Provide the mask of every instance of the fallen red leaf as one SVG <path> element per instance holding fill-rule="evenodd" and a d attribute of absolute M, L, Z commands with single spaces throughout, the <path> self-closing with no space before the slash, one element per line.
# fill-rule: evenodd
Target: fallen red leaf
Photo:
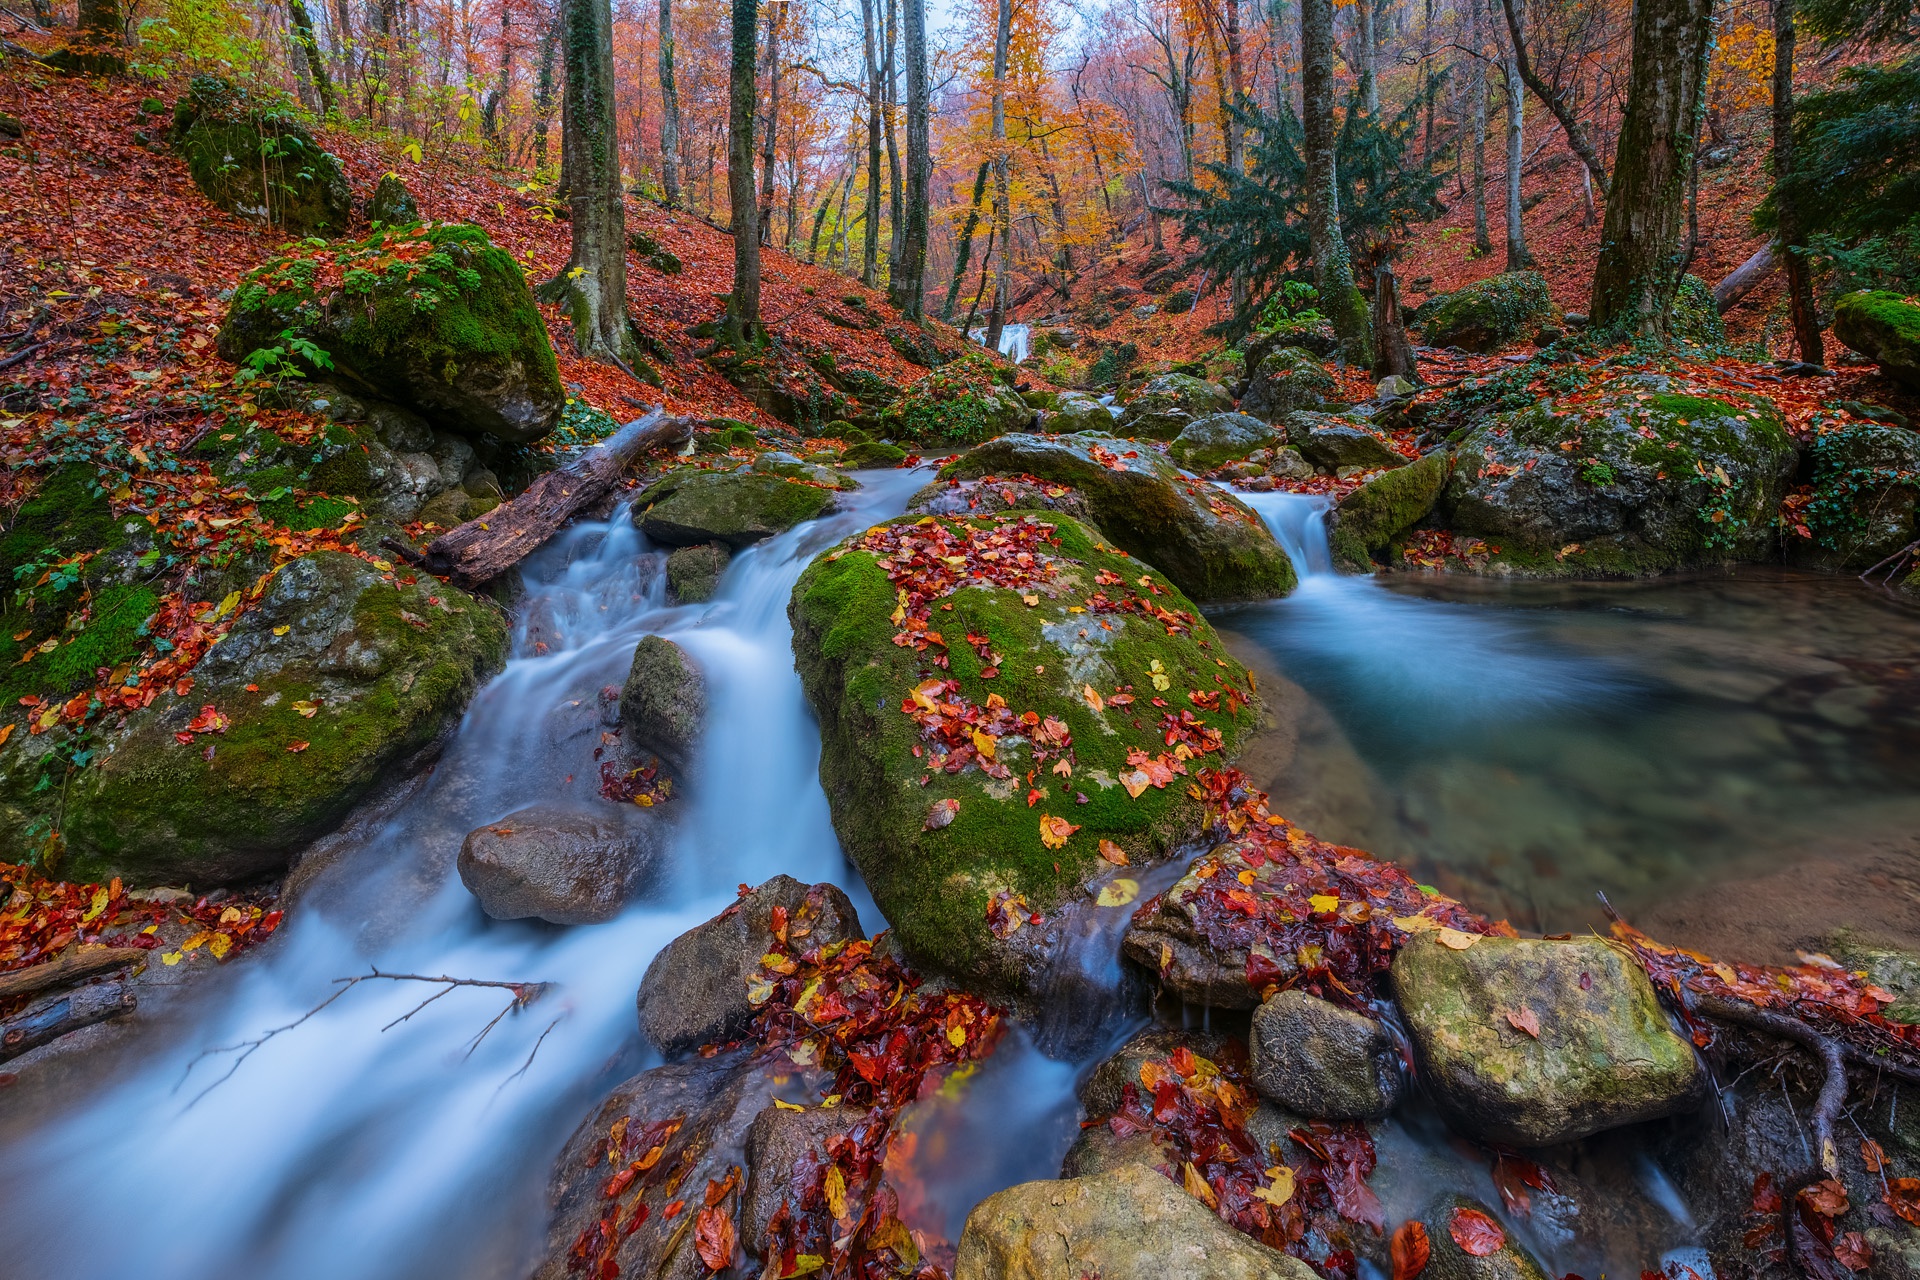
<path fill-rule="evenodd" d="M 723 1207 L 702 1208 L 697 1215 L 695 1229 L 695 1243 L 701 1261 L 712 1271 L 726 1270 L 732 1263 L 736 1241 L 734 1224 L 728 1211 Z"/>
<path fill-rule="evenodd" d="M 1504 1231 L 1497 1222 L 1481 1211 L 1469 1208 L 1455 1208 L 1451 1215 L 1448 1228 L 1450 1237 L 1463 1252 L 1475 1257 L 1487 1257 L 1499 1251 L 1506 1243 Z"/>
<path fill-rule="evenodd" d="M 1430 1256 L 1430 1244 L 1426 1229 L 1420 1221 L 1407 1221 L 1396 1229 L 1391 1240 L 1392 1280 L 1415 1280 L 1427 1266 Z"/>

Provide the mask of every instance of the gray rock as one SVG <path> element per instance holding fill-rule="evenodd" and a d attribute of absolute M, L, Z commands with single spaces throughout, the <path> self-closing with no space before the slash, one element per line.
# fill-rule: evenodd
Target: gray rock
<path fill-rule="evenodd" d="M 1138 1165 L 1124 1165 L 1102 1175 L 1056 1182 L 1031 1182 L 1006 1189 L 986 1199 L 970 1213 L 958 1247 L 954 1280 L 1126 1280 L 1311 1280 L 1316 1274 L 1307 1264 L 1264 1245 L 1224 1224 L 1214 1213 L 1163 1175 Z"/>
<path fill-rule="evenodd" d="M 1094 523 L 1086 496 L 1068 484 L 1036 483 L 1022 479 L 983 478 L 978 480 L 936 480 L 914 494 L 906 509 L 909 514 L 972 516 L 1013 509 L 1027 509 L 1060 513 L 1088 523 Z"/>
<path fill-rule="evenodd" d="M 1337 416 L 1301 411 L 1289 415 L 1285 424 L 1288 441 L 1316 466 L 1332 470 L 1344 467 L 1359 467 L 1365 470 L 1405 466 L 1408 460 L 1357 417 Z"/>
<path fill-rule="evenodd" d="M 1107 1123 L 1101 1122 L 1082 1129 L 1063 1159 L 1060 1176 L 1064 1179 L 1096 1176 L 1130 1164 L 1151 1168 L 1168 1164 L 1173 1158 L 1173 1148 L 1162 1145 L 1152 1130 L 1118 1137 Z"/>
<path fill-rule="evenodd" d="M 1555 314 L 1548 283 L 1542 274 L 1532 271 L 1502 273 L 1476 282 L 1440 299 L 1421 304 L 1421 321 L 1428 344 L 1435 346 L 1450 346 L 1481 353 L 1491 352 L 1528 334 Z"/>
<path fill-rule="evenodd" d="M 749 472 L 779 476 L 821 484 L 834 489 L 849 489 L 857 487 L 857 482 L 838 474 L 828 467 L 806 462 L 792 454 L 781 451 L 767 451 L 755 457 L 749 467 Z"/>
<path fill-rule="evenodd" d="M 419 222 L 421 217 L 417 202 L 404 181 L 397 174 L 389 172 L 381 177 L 367 203 L 366 215 L 369 222 L 390 226 L 400 226 Z"/>
<path fill-rule="evenodd" d="M 1050 434 L 1067 434 L 1084 431 L 1108 432 L 1112 430 L 1115 418 L 1109 409 L 1093 396 L 1080 392 L 1065 392 L 1060 395 L 1055 408 L 1043 416 L 1043 429 Z"/>
<path fill-rule="evenodd" d="M 641 1033 L 665 1054 L 676 1055 L 705 1044 L 737 1039 L 746 1033 L 756 1008 L 749 998 L 749 984 L 775 940 L 773 916 L 776 907 L 786 911 L 788 948 L 797 954 L 829 943 L 864 938 L 855 909 L 842 891 L 830 884 L 807 885 L 781 874 L 753 890 L 713 919 L 681 935 L 656 955 L 641 983 L 637 1001 Z"/>
<path fill-rule="evenodd" d="M 646 636 L 638 644 L 619 700 L 624 749 L 631 758 L 647 751 L 657 755 L 676 773 L 685 772 L 694 756 L 707 710 L 705 678 L 680 646 L 662 637 Z"/>
<path fill-rule="evenodd" d="M 1338 387 L 1330 373 L 1309 353 L 1296 346 L 1284 346 L 1267 352 L 1253 369 L 1241 399 L 1241 412 L 1269 421 L 1279 421 L 1293 411 L 1320 411 L 1337 393 Z"/>
<path fill-rule="evenodd" d="M 1896 552 L 1913 539 L 1916 507 L 1914 477 L 1920 474 L 1920 433 L 1890 425 L 1854 425 L 1821 433 L 1813 443 L 1815 500 L 1808 510 L 1809 525 L 1814 535 L 1813 554 L 1795 556 L 1817 560 L 1827 567 L 1865 568 Z M 1800 552 L 1803 540 L 1791 540 L 1788 545 Z"/>
<path fill-rule="evenodd" d="M 1314 467 L 1297 448 L 1287 445 L 1274 450 L 1273 457 L 1267 467 L 1268 475 L 1286 479 L 1306 479 L 1314 475 Z"/>
<path fill-rule="evenodd" d="M 801 1162 L 808 1157 L 824 1164 L 828 1142 L 837 1135 L 848 1133 L 870 1115 L 865 1108 L 816 1106 L 797 1111 L 770 1105 L 756 1117 L 747 1132 L 744 1155 L 748 1173 L 738 1232 L 740 1244 L 751 1257 L 763 1256 L 765 1232 L 784 1203 L 799 1212 L 798 1197 L 803 1187 Z"/>
<path fill-rule="evenodd" d="M 713 472 L 688 469 L 671 473 L 644 491 L 634 505 L 638 525 L 652 540 L 678 547 L 719 541 L 736 550 L 779 533 L 824 512 L 833 502 L 833 491 L 774 475 L 758 474 L 747 471 Z"/>
<path fill-rule="evenodd" d="M 712 543 L 675 549 L 667 558 L 666 571 L 669 594 L 680 604 L 704 603 L 713 597 L 719 581 L 731 559 L 731 552 L 724 544 Z"/>
<path fill-rule="evenodd" d="M 1389 974 L 1412 1040 L 1424 1084 L 1451 1123 L 1474 1138 L 1523 1146 L 1544 1146 L 1687 1110 L 1701 1098 L 1705 1078 L 1691 1044 L 1672 1031 L 1643 970 L 1600 938 L 1547 941 L 1483 936 L 1461 951 L 1445 946 L 1432 934 L 1420 934 L 1400 950 Z M 1537 1036 L 1521 1026 L 1524 1021 L 1537 1025 Z"/>
<path fill-rule="evenodd" d="M 593 924 L 613 918 L 643 886 L 665 849 L 666 835 L 662 821 L 651 813 L 629 816 L 618 811 L 596 812 L 541 805 L 521 809 L 467 834 L 457 860 L 460 877 L 490 917 L 503 920 L 536 918 L 557 924 Z"/>
<path fill-rule="evenodd" d="M 1232 397 L 1224 386 L 1185 374 L 1164 374 L 1146 383 L 1127 404 L 1118 422 L 1117 432 L 1124 435 L 1165 440 L 1172 440 L 1193 420 L 1215 413 L 1230 411 L 1233 407 Z"/>
<path fill-rule="evenodd" d="M 1381 1023 L 1299 990 L 1286 990 L 1269 997 L 1253 1015 L 1250 1045 L 1253 1083 L 1262 1095 L 1307 1118 L 1334 1120 L 1379 1119 L 1392 1112 L 1404 1089 L 1392 1038 Z"/>
<path fill-rule="evenodd" d="M 1436 1280 L 1548 1280 L 1547 1274 L 1537 1260 L 1485 1206 L 1463 1196 L 1448 1196 L 1434 1203 L 1422 1214 L 1431 1251 L 1426 1274 Z M 1451 1228 L 1455 1215 L 1462 1212 L 1481 1214 L 1494 1222 L 1502 1238 L 1499 1247 L 1484 1255 L 1471 1254 L 1455 1242 Z"/>
<path fill-rule="evenodd" d="M 1340 501 L 1330 539 L 1335 565 L 1348 572 L 1365 573 L 1372 571 L 1372 555 L 1388 547 L 1392 541 L 1427 517 L 1443 492 L 1453 466 L 1452 453 L 1440 449 L 1409 465 L 1384 472 L 1354 490 Z"/>
<path fill-rule="evenodd" d="M 1219 413 L 1197 419 L 1187 425 L 1171 444 L 1169 454 L 1177 464 L 1190 471 L 1202 473 L 1271 445 L 1278 437 L 1273 429 L 1257 418 L 1243 413 Z"/>
<path fill-rule="evenodd" d="M 1413 395 L 1418 391 L 1418 387 L 1412 380 L 1400 375 L 1389 375 L 1376 383 L 1376 398 L 1381 401 L 1388 401 L 1404 399 Z"/>

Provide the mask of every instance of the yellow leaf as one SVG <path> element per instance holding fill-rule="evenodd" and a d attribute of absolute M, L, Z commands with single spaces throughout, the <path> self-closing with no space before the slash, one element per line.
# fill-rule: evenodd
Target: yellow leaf
<path fill-rule="evenodd" d="M 1218 1199 L 1213 1190 L 1199 1174 L 1192 1162 L 1187 1162 L 1183 1167 L 1183 1185 L 1185 1190 L 1213 1210 L 1218 1210 Z"/>
<path fill-rule="evenodd" d="M 890 621 L 897 626 L 905 620 L 909 598 L 906 590 L 902 588 L 897 591 L 897 607 L 890 616 Z"/>
<path fill-rule="evenodd" d="M 1097 898 L 1098 905 L 1102 907 L 1119 907 L 1127 905 L 1136 900 L 1139 890 L 1138 881 L 1129 878 L 1121 877 L 1115 879 L 1102 888 Z"/>
<path fill-rule="evenodd" d="M 1337 896 L 1325 894 L 1316 894 L 1309 898 L 1311 909 L 1316 913 L 1326 913 L 1336 911 L 1340 902 Z"/>
<path fill-rule="evenodd" d="M 1083 686 L 1083 696 L 1086 702 L 1094 711 L 1099 712 L 1104 710 L 1104 702 L 1101 696 L 1089 683 Z"/>
<path fill-rule="evenodd" d="M 976 729 L 972 731 L 971 738 L 976 751 L 984 758 L 991 760 L 995 758 L 996 742 L 994 737 L 980 730 Z"/>
<path fill-rule="evenodd" d="M 110 898 L 109 890 L 104 887 L 96 887 L 91 896 L 89 907 L 83 916 L 81 923 L 90 923 L 103 912 Z"/>
<path fill-rule="evenodd" d="M 1039 821 L 1040 839 L 1047 848 L 1058 849 L 1065 846 L 1070 835 L 1080 829 L 1078 825 L 1070 823 L 1066 819 L 1050 815 L 1042 815 Z"/>
<path fill-rule="evenodd" d="M 1432 918 L 1420 914 L 1392 917 L 1392 923 L 1404 932 L 1415 933 L 1438 930 L 1440 926 Z"/>
<path fill-rule="evenodd" d="M 829 1167 L 824 1182 L 824 1191 L 828 1206 L 836 1221 L 845 1222 L 849 1216 L 844 1177 L 837 1164 Z"/>
<path fill-rule="evenodd" d="M 797 1112 L 803 1112 L 807 1109 L 802 1106 L 788 1102 L 784 1100 L 775 1098 L 774 1103 L 776 1109 L 781 1110 Z"/>
<path fill-rule="evenodd" d="M 1438 932 L 1438 940 L 1442 945 L 1455 950 L 1465 950 L 1474 945 L 1479 939 L 1480 935 L 1470 933 L 1448 927 L 1441 927 Z"/>
<path fill-rule="evenodd" d="M 756 979 L 749 982 L 748 987 L 748 995 L 749 1003 L 756 1008 L 766 1003 L 772 996 L 775 989 L 772 983 L 763 979 Z"/>
<path fill-rule="evenodd" d="M 206 945 L 217 959 L 223 959 L 232 946 L 232 937 L 224 933 L 214 933 Z"/>
<path fill-rule="evenodd" d="M 171 952 L 163 953 L 161 957 L 163 964 L 170 967 L 179 964 L 183 958 L 183 954 L 180 950 Z"/>
<path fill-rule="evenodd" d="M 309 700 L 298 700 L 290 704 L 292 709 L 305 718 L 312 718 L 316 715 L 320 704 Z"/>
<path fill-rule="evenodd" d="M 956 1048 L 963 1047 L 967 1041 L 964 1026 L 953 1025 L 947 1028 L 947 1037 L 951 1045 Z"/>
<path fill-rule="evenodd" d="M 822 1270 L 824 1266 L 824 1259 L 821 1255 L 798 1254 L 794 1257 L 792 1270 L 784 1273 L 782 1280 L 792 1280 L 792 1278 L 810 1274 Z"/>
<path fill-rule="evenodd" d="M 1135 770 L 1130 772 L 1121 774 L 1118 779 L 1131 798 L 1136 799 L 1146 790 L 1150 783 L 1150 778 L 1144 771 Z"/>
<path fill-rule="evenodd" d="M 1292 1169 L 1284 1165 L 1265 1170 L 1272 1185 L 1255 1189 L 1252 1195 L 1277 1207 L 1286 1204 L 1292 1197 L 1295 1190 L 1295 1177 Z"/>
<path fill-rule="evenodd" d="M 287 635 L 290 630 L 290 625 L 282 625 L 272 629 L 272 634 L 277 637 Z"/>

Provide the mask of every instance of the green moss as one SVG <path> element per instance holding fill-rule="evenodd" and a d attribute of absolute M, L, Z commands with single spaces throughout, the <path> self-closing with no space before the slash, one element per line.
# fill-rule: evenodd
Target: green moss
<path fill-rule="evenodd" d="M 888 443 L 876 441 L 863 441 L 852 445 L 843 452 L 837 461 L 837 465 L 851 469 L 893 467 L 904 461 L 907 455 L 905 450 Z"/>
<path fill-rule="evenodd" d="M 1386 471 L 1358 488 L 1339 504 L 1337 521 L 1330 538 L 1335 564 L 1344 571 L 1362 573 L 1372 571 L 1372 557 L 1429 514 L 1437 502 L 1452 471 L 1452 454 L 1444 450 L 1429 454 L 1413 464 Z"/>
<path fill-rule="evenodd" d="M 909 386 L 882 418 L 882 427 L 895 438 L 937 444 L 974 444 L 1007 429 L 997 364 L 984 353 L 970 352 L 940 367 Z"/>
<path fill-rule="evenodd" d="M 195 76 L 176 105 L 171 139 L 200 190 L 222 209 L 265 220 L 294 234 L 343 231 L 351 221 L 351 199 L 339 162 L 316 142 L 287 104 L 211 76 Z"/>
<path fill-rule="evenodd" d="M 1725 344 L 1726 334 L 1718 307 L 1714 300 L 1711 287 L 1698 277 L 1690 274 L 1682 277 L 1671 309 L 1670 328 L 1674 337 L 1697 345 L 1715 347 Z"/>
<path fill-rule="evenodd" d="M 1544 276 L 1534 271 L 1502 273 L 1464 287 L 1435 304 L 1425 320 L 1425 333 L 1429 343 L 1481 352 L 1491 352 L 1524 335 L 1528 326 L 1553 317 L 1554 309 L 1550 290 Z"/>
<path fill-rule="evenodd" d="M 822 780 L 833 803 L 836 827 L 909 953 L 951 972 L 1002 990 L 1020 983 L 1018 959 L 992 937 L 985 915 L 994 892 L 1023 893 L 1036 912 L 1056 911 L 1103 865 L 1096 850 L 1100 838 L 1115 840 L 1140 863 L 1164 856 L 1196 829 L 1201 814 L 1179 778 L 1165 790 L 1146 789 L 1136 801 L 1111 780 L 1125 769 L 1128 748 L 1162 751 L 1149 664 L 1158 659 L 1172 683 L 1163 696 L 1173 708 L 1187 707 L 1187 690 L 1216 688 L 1215 673 L 1245 689 L 1245 671 L 1236 664 L 1216 665 L 1213 631 L 1201 620 L 1193 637 L 1174 636 L 1135 615 L 1070 614 L 1103 569 L 1137 582 L 1143 566 L 1108 549 L 1072 520 L 1054 516 L 1055 554 L 1069 562 L 1032 608 L 1011 590 L 985 586 L 964 587 L 936 605 L 933 617 L 950 644 L 950 675 L 976 706 L 997 693 L 1013 711 L 1061 718 L 1071 730 L 1075 764 L 1071 780 L 1032 766 L 1025 746 L 1004 738 L 1000 756 L 1015 776 L 999 785 L 975 771 L 926 777 L 916 722 L 899 710 L 903 696 L 934 668 L 912 650 L 893 645 L 896 592 L 870 553 L 851 549 L 815 561 L 796 586 L 792 604 L 798 665 L 823 729 Z M 1088 629 L 1104 638 L 1076 683 L 1071 661 L 1044 629 Z M 1229 752 L 1255 724 L 1256 713 L 1247 706 L 1235 713 L 1196 713 L 1225 734 Z M 1135 686 L 1135 706 L 1095 712 L 1080 694 L 1080 682 L 1110 694 L 1117 683 Z M 1048 849 L 1040 838 L 1040 815 L 1061 816 L 1081 827 L 1061 849 Z M 983 678 L 980 657 L 960 636 L 985 635 L 991 651 L 1007 657 L 995 679 Z M 960 802 L 951 826 L 928 832 L 923 823 L 933 802 L 951 798 Z M 1164 607 L 1191 610 L 1191 605 L 1157 574 Z M 1029 807 L 1028 786 L 1045 793 Z M 1114 633 L 1098 632 L 1102 620 L 1114 623 Z"/>

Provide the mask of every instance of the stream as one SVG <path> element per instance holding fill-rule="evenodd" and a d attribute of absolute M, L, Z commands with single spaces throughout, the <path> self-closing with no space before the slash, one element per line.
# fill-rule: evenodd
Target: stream
<path fill-rule="evenodd" d="M 393 817 L 317 873 L 271 946 L 249 962 L 207 975 L 140 1030 L 106 1079 L 41 1097 L 45 1119 L 0 1128 L 0 1214 L 11 1280 L 186 1279 L 237 1271 L 278 1280 L 399 1277 L 521 1280 L 543 1251 L 551 1160 L 600 1094 L 657 1059 L 638 1042 L 632 996 L 657 949 L 733 901 L 736 887 L 782 873 L 846 888 L 870 933 L 885 925 L 835 838 L 818 778 L 819 737 L 793 671 L 786 603 L 811 557 L 853 531 L 900 513 L 927 471 L 866 472 L 837 512 L 737 555 L 711 604 L 675 607 L 664 596 L 663 558 L 625 517 L 576 525 L 527 563 L 511 661 L 479 695 L 429 782 Z M 1674 583 L 1507 586 L 1342 578 L 1330 569 L 1321 498 L 1247 494 L 1302 569 L 1301 589 L 1287 599 L 1222 611 L 1216 620 L 1298 726 L 1260 739 L 1243 765 L 1284 812 L 1323 835 L 1409 862 L 1473 904 L 1538 929 L 1588 923 L 1597 888 L 1630 906 L 1840 820 L 1886 823 L 1920 816 L 1920 783 L 1893 767 L 1913 755 L 1920 620 L 1864 600 L 1852 583 L 1758 573 Z M 567 929 L 486 919 L 453 865 L 463 834 L 526 804 L 594 785 L 600 690 L 623 680 L 635 642 L 649 632 L 669 636 L 693 654 L 710 682 L 711 724 L 669 866 L 647 899 L 608 924 Z M 1054 1176 L 1079 1127 L 1074 1081 L 1146 1020 L 1143 1008 L 1118 997 L 1121 913 L 1105 913 L 1055 975 L 1056 1013 L 1009 1034 L 992 1058 L 908 1111 L 921 1216 L 952 1239 L 977 1200 L 1012 1183 Z M 1622 1152 L 1617 1178 L 1662 1212 L 1634 1238 L 1597 1251 L 1538 1214 L 1527 1234 L 1557 1273 L 1642 1267 L 1656 1255 L 1693 1261 L 1687 1210 L 1646 1158 Z M 1413 1212 L 1441 1182 L 1491 1198 L 1487 1167 L 1462 1153 L 1428 1112 L 1412 1106 L 1383 1128 L 1380 1157 L 1389 1219 Z M 473 1042 L 504 1002 L 502 991 L 464 987 L 419 1008 L 431 988 L 400 982 L 337 983 L 367 970 L 556 983 L 556 989 Z M 1142 876 L 1152 894 L 1178 874 L 1171 865 Z"/>

